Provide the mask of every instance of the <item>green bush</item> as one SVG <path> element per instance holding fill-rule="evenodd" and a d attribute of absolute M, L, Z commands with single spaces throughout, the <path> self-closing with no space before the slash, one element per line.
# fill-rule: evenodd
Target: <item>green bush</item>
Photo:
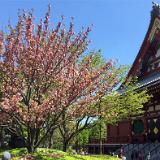
<path fill-rule="evenodd" d="M 67 151 L 67 152 L 69 155 L 73 155 L 77 154 L 75 150 L 73 149 L 72 148 L 70 145 Z"/>

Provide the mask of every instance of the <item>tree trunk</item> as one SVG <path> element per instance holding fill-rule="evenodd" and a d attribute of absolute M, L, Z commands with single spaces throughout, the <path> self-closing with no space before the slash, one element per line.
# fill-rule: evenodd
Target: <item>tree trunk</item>
<path fill-rule="evenodd" d="M 68 142 L 67 141 L 63 141 L 63 151 L 66 152 L 68 147 Z"/>
<path fill-rule="evenodd" d="M 100 117 L 99 118 L 100 122 L 99 131 L 100 135 L 98 136 L 100 136 L 99 138 L 100 144 L 99 142 L 100 148 L 100 154 L 102 154 L 103 153 L 102 148 L 103 150 L 102 137 L 102 122 L 101 109 L 101 100 L 99 103 L 99 109 Z"/>
<path fill-rule="evenodd" d="M 79 151 L 79 144 L 77 136 L 76 138 L 75 145 L 75 149 L 78 154 Z"/>
<path fill-rule="evenodd" d="M 27 147 L 28 153 L 34 153 L 36 148 L 33 147 L 35 146 L 30 145 Z"/>
<path fill-rule="evenodd" d="M 27 145 L 27 149 L 29 153 L 34 153 L 37 147 L 39 147 L 37 145 L 38 139 L 39 141 L 39 136 L 40 132 L 39 129 L 37 129 L 29 128 L 29 132 L 27 140 L 28 144 Z"/>
<path fill-rule="evenodd" d="M 100 121 L 100 138 L 99 136 L 100 144 L 100 154 L 102 154 L 103 153 L 102 148 L 103 150 L 102 141 L 102 128 L 101 119 Z"/>
<path fill-rule="evenodd" d="M 53 129 L 50 133 L 49 138 L 49 143 L 48 141 L 49 145 L 48 143 L 48 148 L 52 148 L 53 146 L 53 137 L 54 131 Z"/>
<path fill-rule="evenodd" d="M 3 127 L 1 127 L 0 130 L 0 149 L 3 145 L 3 140 L 4 142 L 3 135 Z"/>

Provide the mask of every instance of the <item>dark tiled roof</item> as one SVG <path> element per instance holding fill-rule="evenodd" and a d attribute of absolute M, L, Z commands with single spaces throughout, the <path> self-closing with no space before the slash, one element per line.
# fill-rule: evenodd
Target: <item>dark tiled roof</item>
<path fill-rule="evenodd" d="M 154 84 L 158 82 L 160 82 L 160 72 L 158 73 L 154 73 L 145 78 L 144 79 L 139 81 L 139 83 L 140 87 L 139 85 L 140 88 L 149 86 Z"/>

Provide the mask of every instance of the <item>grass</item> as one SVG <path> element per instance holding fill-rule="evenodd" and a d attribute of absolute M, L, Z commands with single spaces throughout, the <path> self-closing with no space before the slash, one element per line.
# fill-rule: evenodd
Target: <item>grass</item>
<path fill-rule="evenodd" d="M 24 148 L 20 148 L 22 149 L 15 149 L 9 150 L 12 156 L 12 160 L 44 160 L 119 160 L 118 158 L 110 156 L 104 155 L 86 155 L 78 155 L 66 153 L 58 150 L 50 149 L 40 148 L 36 150 L 38 151 L 33 154 L 32 155 L 27 153 L 27 150 Z M 3 151 L 0 151 L 0 156 L 2 156 Z"/>

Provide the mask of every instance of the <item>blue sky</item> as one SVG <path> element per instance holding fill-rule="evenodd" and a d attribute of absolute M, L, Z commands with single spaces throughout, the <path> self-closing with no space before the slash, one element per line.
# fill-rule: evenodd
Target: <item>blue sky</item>
<path fill-rule="evenodd" d="M 109 59 L 110 58 L 118 59 L 119 64 L 127 64 L 131 65 L 133 63 L 134 59 L 137 54 L 146 33 L 150 20 L 150 12 L 152 8 L 152 0 L 1 0 L 0 11 L 0 28 L 4 30 L 10 18 L 11 23 L 15 24 L 17 20 L 17 15 L 18 9 L 22 9 L 27 10 L 34 9 L 34 13 L 35 17 L 39 19 L 44 16 L 47 9 L 47 5 L 50 3 L 52 7 L 53 26 L 56 21 L 60 20 L 61 15 L 64 15 L 68 23 L 70 17 L 74 17 L 74 21 L 76 32 L 83 26 L 85 27 L 93 24 L 93 29 L 89 37 L 92 41 L 89 48 L 92 50 L 97 49 L 101 49 L 103 54 L 105 58 Z M 159 4 L 160 0 L 155 1 Z"/>

